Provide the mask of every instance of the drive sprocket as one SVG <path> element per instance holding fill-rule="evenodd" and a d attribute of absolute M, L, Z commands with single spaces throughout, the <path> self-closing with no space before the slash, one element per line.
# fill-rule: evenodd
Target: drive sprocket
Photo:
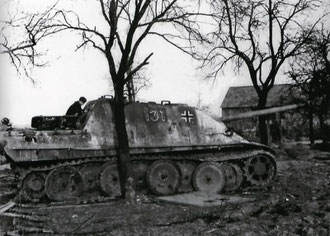
<path fill-rule="evenodd" d="M 276 174 L 276 163 L 272 157 L 268 155 L 260 154 L 249 158 L 246 162 L 244 168 L 244 170 L 247 181 L 254 185 L 266 185 L 270 183 L 274 178 Z"/>

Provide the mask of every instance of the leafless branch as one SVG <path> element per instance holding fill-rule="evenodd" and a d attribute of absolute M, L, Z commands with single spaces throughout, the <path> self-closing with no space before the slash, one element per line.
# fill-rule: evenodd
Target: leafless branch
<path fill-rule="evenodd" d="M 318 7 L 319 0 L 298 0 L 294 1 L 282 0 L 225 0 L 221 1 L 210 1 L 209 3 L 214 11 L 213 16 L 214 21 L 218 23 L 218 28 L 211 35 L 213 38 L 214 46 L 204 59 L 203 66 L 216 65 L 213 69 L 216 73 L 211 73 L 211 75 L 218 75 L 217 70 L 223 70 L 230 56 L 232 62 L 239 61 L 247 66 L 251 80 L 259 95 L 267 94 L 274 84 L 276 76 L 283 64 L 297 53 L 305 43 L 311 31 L 304 30 L 306 26 L 301 24 L 301 19 L 304 15 Z M 322 16 L 315 21 L 310 29 L 313 30 L 321 20 Z M 219 62 L 215 63 L 208 63 L 215 60 Z M 237 64 L 239 69 L 242 64 Z"/>
<path fill-rule="evenodd" d="M 2 22 L 4 25 L 1 29 L 1 35 L 2 39 L 0 45 L 0 54 L 7 54 L 9 57 L 12 64 L 15 68 L 18 74 L 27 77 L 34 83 L 35 81 L 31 75 L 29 66 L 36 67 L 42 67 L 48 64 L 42 58 L 45 52 L 38 52 L 37 45 L 45 38 L 58 32 L 52 29 L 48 29 L 47 24 L 48 20 L 52 17 L 51 12 L 56 8 L 57 2 L 46 11 L 38 14 L 23 14 L 22 16 L 14 15 L 8 21 Z M 16 32 L 21 33 L 21 37 L 17 38 L 13 38 L 9 33 Z"/>

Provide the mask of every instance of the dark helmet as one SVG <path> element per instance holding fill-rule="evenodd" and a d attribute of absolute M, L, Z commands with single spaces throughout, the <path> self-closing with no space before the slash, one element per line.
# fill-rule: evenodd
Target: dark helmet
<path fill-rule="evenodd" d="M 79 100 L 80 101 L 84 103 L 88 100 L 84 97 L 80 97 Z"/>
<path fill-rule="evenodd" d="M 5 119 L 4 117 L 1 121 L 1 124 L 6 125 L 8 126 L 10 122 L 10 120 L 9 119 L 5 117 Z"/>

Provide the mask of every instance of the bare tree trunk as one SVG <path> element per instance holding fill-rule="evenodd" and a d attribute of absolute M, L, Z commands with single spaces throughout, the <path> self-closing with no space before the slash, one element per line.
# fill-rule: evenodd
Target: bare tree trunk
<path fill-rule="evenodd" d="M 322 140 L 324 143 L 328 142 L 330 136 L 329 132 L 329 128 L 327 122 L 326 122 L 328 115 L 329 100 L 328 91 L 322 96 L 322 97 L 319 114 L 320 124 L 321 130 Z"/>
<path fill-rule="evenodd" d="M 310 103 L 309 108 L 309 132 L 310 146 L 314 145 L 314 134 L 313 119 L 313 107 Z"/>
<path fill-rule="evenodd" d="M 276 127 L 278 134 L 278 142 L 281 148 L 282 144 L 282 126 L 281 113 L 276 113 Z"/>
<path fill-rule="evenodd" d="M 117 86 L 115 92 L 114 115 L 115 127 L 117 135 L 118 141 L 118 163 L 120 178 L 121 191 L 122 197 L 126 198 L 127 202 L 133 202 L 135 197 L 134 190 L 132 174 L 131 166 L 129 161 L 130 157 L 128 137 L 126 128 L 125 115 L 125 103 L 123 93 L 123 86 L 119 86 L 119 89 Z"/>
<path fill-rule="evenodd" d="M 258 117 L 259 121 L 258 126 L 260 138 L 260 142 L 263 144 L 268 145 L 269 143 L 268 131 L 267 126 L 266 120 L 267 120 L 266 116 L 260 116 Z M 263 94 L 259 94 L 258 109 L 264 109 L 266 108 L 267 98 L 268 93 L 261 93 Z"/>
<path fill-rule="evenodd" d="M 323 143 L 324 142 L 326 141 L 326 135 L 324 131 L 326 130 L 324 122 L 324 118 L 321 110 L 320 112 L 319 110 L 318 115 L 318 116 L 320 124 L 320 135 Z"/>

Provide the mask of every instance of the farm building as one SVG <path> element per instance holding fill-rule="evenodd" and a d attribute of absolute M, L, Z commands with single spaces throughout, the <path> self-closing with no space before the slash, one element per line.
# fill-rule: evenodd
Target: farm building
<path fill-rule="evenodd" d="M 308 136 L 308 122 L 304 114 L 304 110 L 302 108 L 284 112 L 267 115 L 267 122 L 269 129 L 269 136 L 272 142 L 280 141 L 281 138 L 296 139 L 303 136 Z M 257 94 L 253 86 L 243 86 L 239 87 L 230 87 L 221 105 L 223 118 L 227 118 L 243 113 L 257 110 L 258 98 Z M 298 89 L 293 89 L 290 84 L 277 84 L 271 89 L 268 96 L 267 104 L 267 108 L 278 107 L 297 103 L 299 100 L 300 93 Z M 250 140 L 255 141 L 259 140 L 258 135 L 257 124 L 258 120 L 257 117 L 252 117 L 228 122 L 227 125 L 242 136 Z"/>

